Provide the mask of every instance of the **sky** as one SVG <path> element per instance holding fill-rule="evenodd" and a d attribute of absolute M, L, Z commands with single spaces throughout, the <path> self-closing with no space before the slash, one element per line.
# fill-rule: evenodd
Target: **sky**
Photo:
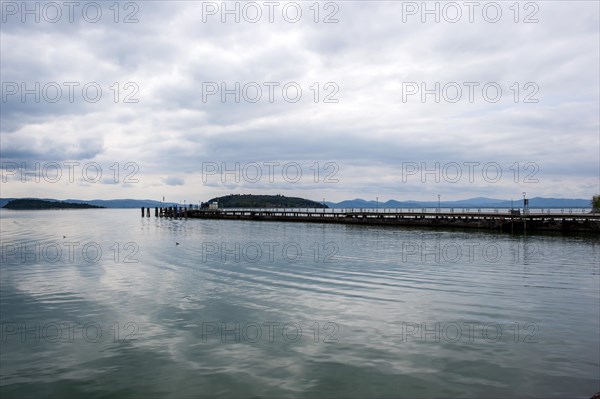
<path fill-rule="evenodd" d="M 600 14 L 598 1 L 470 2 L 302 1 L 292 2 L 112 1 L 88 2 L 1 1 L 0 67 L 2 86 L 0 139 L 2 182 L 1 197 L 25 197 L 95 199 L 135 198 L 195 203 L 226 194 L 278 194 L 330 201 L 360 198 L 371 200 L 452 200 L 479 197 L 506 199 L 527 197 L 588 198 L 600 192 Z"/>

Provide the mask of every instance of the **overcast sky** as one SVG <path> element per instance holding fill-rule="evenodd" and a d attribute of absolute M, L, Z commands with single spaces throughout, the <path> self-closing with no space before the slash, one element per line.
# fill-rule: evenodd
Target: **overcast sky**
<path fill-rule="evenodd" d="M 111 2 L 27 2 L 2 1 L 1 53 L 2 107 L 1 121 L 2 197 L 38 197 L 92 199 L 129 198 L 195 202 L 230 193 L 283 194 L 330 201 L 358 198 L 385 201 L 389 199 L 448 200 L 482 196 L 505 199 L 527 197 L 589 198 L 600 191 L 599 3 L 595 1 L 477 2 L 426 2 L 387 2 L 233 2 L 161 1 Z"/>

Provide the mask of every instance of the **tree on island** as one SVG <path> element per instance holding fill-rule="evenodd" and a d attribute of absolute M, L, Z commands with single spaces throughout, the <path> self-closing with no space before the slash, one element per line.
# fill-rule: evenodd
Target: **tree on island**
<path fill-rule="evenodd" d="M 592 199 L 592 213 L 600 213 L 600 195 L 594 195 Z"/>
<path fill-rule="evenodd" d="M 104 208 L 103 206 L 97 206 L 85 203 L 76 203 L 56 201 L 51 201 L 35 199 L 14 199 L 5 204 L 3 208 L 15 210 L 36 210 L 59 209 L 77 209 L 100 208 Z"/>
<path fill-rule="evenodd" d="M 275 195 L 234 194 L 210 199 L 207 203 L 217 202 L 220 208 L 328 208 L 327 205 L 314 201 L 297 197 L 287 197 L 279 194 Z"/>

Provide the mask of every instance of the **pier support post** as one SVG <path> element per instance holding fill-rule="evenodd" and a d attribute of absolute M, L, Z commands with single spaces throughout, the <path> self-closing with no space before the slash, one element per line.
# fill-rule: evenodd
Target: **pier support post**
<path fill-rule="evenodd" d="M 150 209 L 148 206 L 147 211 L 147 212 L 146 216 L 149 217 L 150 217 Z"/>
<path fill-rule="evenodd" d="M 159 216 L 159 212 L 158 207 L 155 207 L 155 217 L 158 217 Z"/>
<path fill-rule="evenodd" d="M 144 217 L 144 207 L 142 207 L 141 210 L 141 216 Z"/>

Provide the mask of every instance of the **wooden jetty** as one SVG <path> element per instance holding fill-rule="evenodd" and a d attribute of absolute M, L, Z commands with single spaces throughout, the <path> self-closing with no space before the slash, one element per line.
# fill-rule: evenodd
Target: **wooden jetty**
<path fill-rule="evenodd" d="M 438 209 L 358 209 L 300 209 L 294 208 L 266 209 L 251 208 L 194 209 L 192 205 L 185 207 L 154 208 L 155 217 L 266 221 L 326 223 L 339 223 L 365 225 L 379 225 L 450 228 L 470 228 L 495 230 L 511 232 L 547 231 L 600 233 L 600 214 L 573 212 L 552 213 L 543 211 L 522 213 L 508 209 L 483 210 L 479 209 L 474 212 L 468 209 L 446 211 L 442 212 Z M 150 208 L 142 208 L 142 216 L 150 217 Z"/>

